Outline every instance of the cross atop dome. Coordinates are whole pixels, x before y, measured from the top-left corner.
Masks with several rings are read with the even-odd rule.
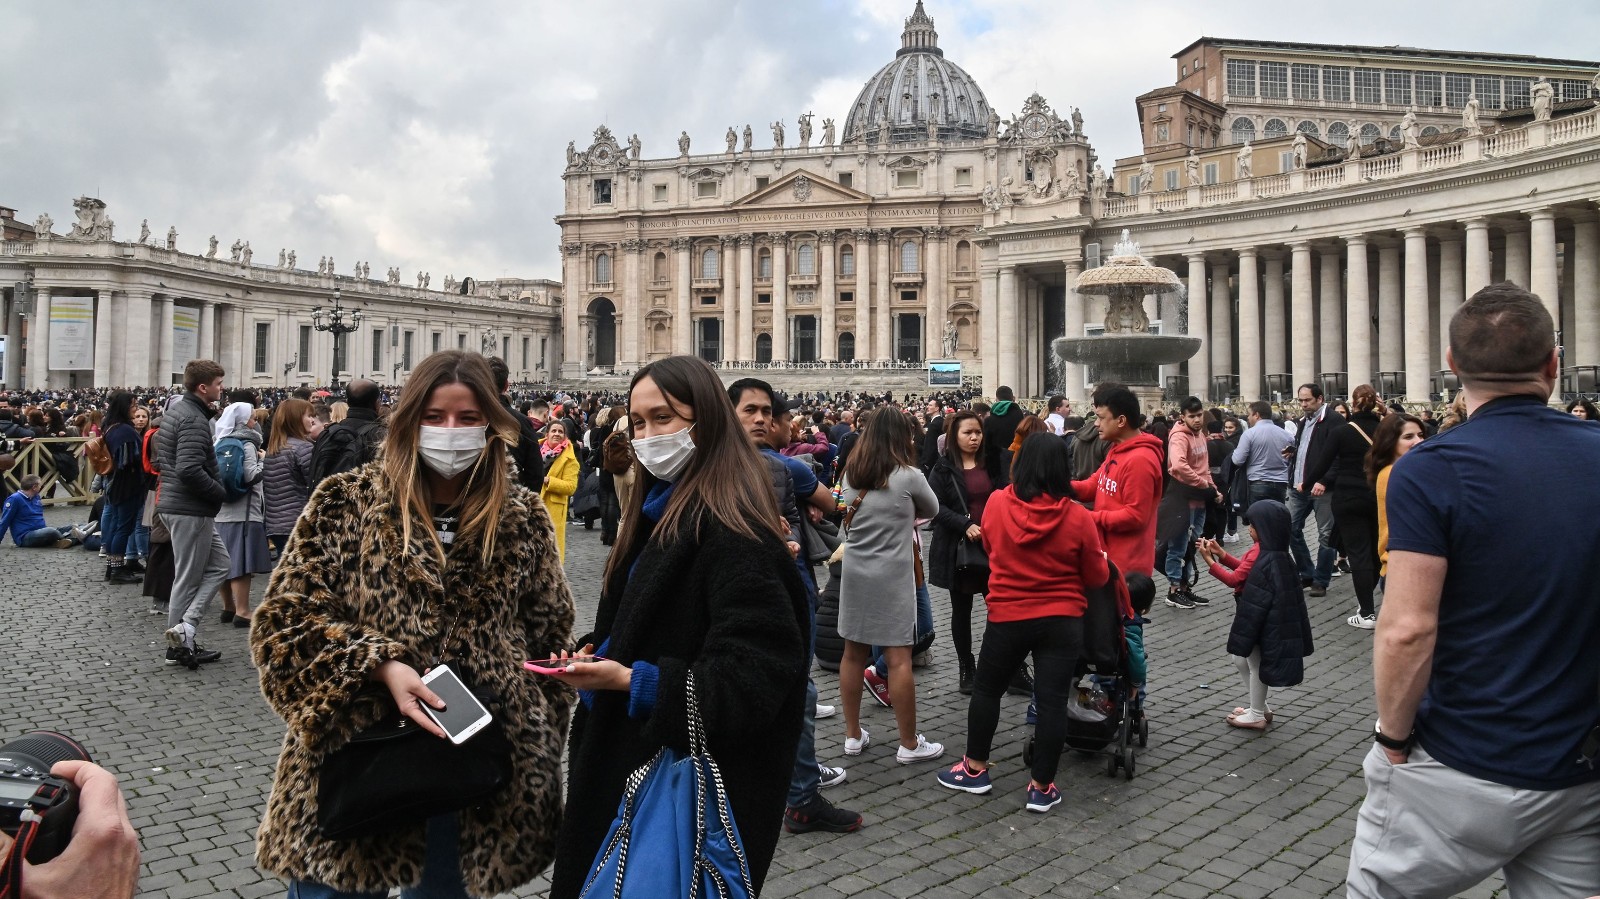
[[[905,20],[905,28],[902,35],[902,47],[896,55],[904,55],[909,53],[926,52],[942,56],[942,52],[937,44],[938,36],[932,19],[925,11],[922,0],[917,0],[913,15]]]

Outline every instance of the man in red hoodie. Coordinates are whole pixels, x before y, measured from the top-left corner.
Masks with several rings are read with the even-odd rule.
[[[1136,395],[1121,384],[1101,384],[1091,396],[1100,437],[1111,446],[1102,465],[1092,477],[1072,483],[1078,500],[1093,503],[1092,515],[1100,531],[1109,558],[1122,573],[1152,574],[1155,557],[1155,533],[1165,462],[1161,440],[1140,430],[1143,420]]]

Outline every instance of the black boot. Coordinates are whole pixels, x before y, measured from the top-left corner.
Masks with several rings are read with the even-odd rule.
[[[1034,689],[1034,682],[1028,670],[1027,663],[1022,662],[1007,689],[1007,694],[1019,696],[1032,696]]]
[[[124,559],[123,568],[125,572],[142,575],[146,570],[145,566],[136,559]]]
[[[117,585],[137,584],[142,583],[142,577],[125,570],[124,565],[120,562],[107,565],[105,577],[106,582]]]
[[[969,658],[964,658],[959,661],[958,690],[961,695],[971,695],[973,691],[973,684],[975,676],[975,662]]]

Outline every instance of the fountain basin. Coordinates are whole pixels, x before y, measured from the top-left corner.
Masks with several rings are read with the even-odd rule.
[[[1053,340],[1053,352],[1068,362],[1083,364],[1110,366],[1122,364],[1145,365],[1163,365],[1180,363],[1194,356],[1200,348],[1201,341],[1198,337],[1137,333],[1080,337],[1064,337]]]

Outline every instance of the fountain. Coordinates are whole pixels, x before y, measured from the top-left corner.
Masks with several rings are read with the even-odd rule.
[[[1162,390],[1159,380],[1159,366],[1181,363],[1198,353],[1202,342],[1198,337],[1153,334],[1149,330],[1149,320],[1143,307],[1146,294],[1162,295],[1183,292],[1183,284],[1173,271],[1148,263],[1124,228],[1121,239],[1104,265],[1081,272],[1073,288],[1079,295],[1107,295],[1109,302],[1102,335],[1057,338],[1053,343],[1054,353],[1065,361],[1090,366],[1095,382],[1119,382],[1133,390],[1147,409],[1160,401]]]

